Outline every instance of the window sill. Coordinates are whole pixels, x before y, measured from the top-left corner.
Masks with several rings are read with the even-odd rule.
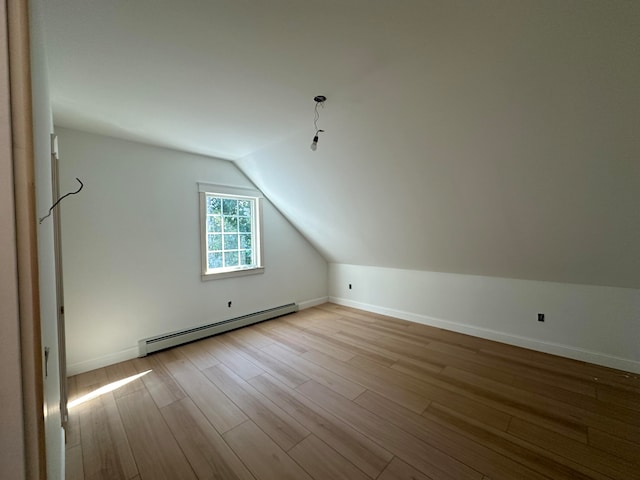
[[[250,275],[260,274],[264,273],[264,267],[258,267],[254,268],[250,268],[244,269],[234,270],[223,272],[213,273],[201,274],[201,280],[204,281],[216,280],[224,278],[236,277]]]

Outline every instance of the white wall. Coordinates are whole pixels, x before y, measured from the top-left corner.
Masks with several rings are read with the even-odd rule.
[[[640,373],[640,290],[524,280],[337,264],[329,264],[329,286],[330,298],[333,302],[431,325],[438,327],[586,361]],[[545,313],[545,323],[537,322],[537,313]]]
[[[269,202],[265,200],[263,209],[265,274],[201,282],[200,277],[199,208],[197,182],[252,186],[248,179],[231,162],[65,129],[59,128],[61,176],[61,192],[77,189],[76,176],[86,184],[80,195],[67,198],[62,205],[62,232],[68,371],[70,375],[137,356],[137,340],[155,335],[235,317],[295,301],[305,306],[325,300],[327,295],[327,263]],[[233,302],[232,308],[226,307],[229,300]]]
[[[37,227],[40,306],[40,319],[42,342],[42,347],[51,349],[47,367],[48,374],[44,379],[44,403],[47,468],[48,480],[64,480],[64,432],[61,425],[60,398],[60,382],[58,348],[57,303],[53,222],[51,216]],[[41,0],[29,1],[30,13],[31,68],[35,174],[36,186],[36,216],[40,218],[46,214],[53,202],[52,193],[51,159],[50,136],[53,128],[47,68],[48,68],[43,31],[43,13]]]
[[[638,134],[640,69],[640,1],[491,0],[487,1],[395,2],[389,23],[380,20],[374,7],[364,16],[377,28],[378,37],[392,49],[409,37],[413,44],[341,88],[313,88],[298,109],[308,115],[299,130],[240,159],[238,165],[324,254],[329,262],[555,282],[640,288],[640,138]],[[319,92],[328,96],[319,124],[324,130],[316,152],[308,149],[313,134],[311,98]],[[318,72],[336,74],[334,61],[318,62]],[[414,19],[395,15],[396,5],[402,13],[415,6]],[[390,49],[382,49],[379,59],[384,60]]]

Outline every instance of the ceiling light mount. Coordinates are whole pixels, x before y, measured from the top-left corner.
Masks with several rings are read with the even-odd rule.
[[[327,97],[323,95],[319,95],[314,97],[314,101],[316,102],[314,110],[314,121],[315,133],[310,147],[312,151],[316,151],[319,138],[318,134],[325,131],[318,128],[317,121],[318,123],[319,117],[318,106],[324,107],[324,103],[327,99]]]

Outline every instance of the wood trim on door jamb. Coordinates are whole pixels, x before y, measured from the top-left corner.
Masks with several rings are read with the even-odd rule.
[[[21,339],[25,442],[25,463],[28,480],[46,480],[46,454],[45,449],[43,375],[38,274],[37,232],[33,130],[29,20],[29,2],[25,0],[7,0],[7,15],[8,19],[12,138],[18,270],[18,279]]]

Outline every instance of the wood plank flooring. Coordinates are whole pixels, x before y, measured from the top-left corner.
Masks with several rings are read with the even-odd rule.
[[[331,304],[326,304],[283,317],[68,379],[71,403],[104,387],[100,395],[71,407],[67,442],[67,480],[186,480],[191,479],[254,480],[521,480],[565,479],[640,480],[640,376]]]

